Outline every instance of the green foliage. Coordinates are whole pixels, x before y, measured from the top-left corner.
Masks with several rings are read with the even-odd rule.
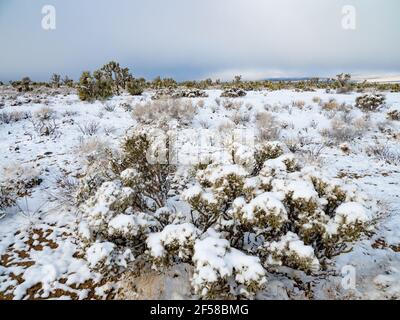
[[[126,87],[127,91],[132,95],[140,95],[143,93],[144,89],[144,84],[142,79],[131,79],[131,80],[127,82]]]
[[[158,76],[150,83],[150,87],[153,89],[172,89],[177,88],[177,83],[174,79],[170,78],[163,78],[163,79],[159,76]]]

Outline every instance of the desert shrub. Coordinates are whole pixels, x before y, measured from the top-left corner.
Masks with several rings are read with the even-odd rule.
[[[398,121],[400,121],[400,108],[393,108],[387,112],[387,115],[388,119]]]
[[[356,98],[356,106],[364,111],[378,111],[385,103],[386,97],[382,94],[366,94]]]
[[[400,152],[393,148],[389,147],[385,145],[377,144],[367,147],[366,152],[369,156],[373,156],[379,159],[384,161],[389,164],[396,165],[400,165]]]
[[[89,136],[93,136],[97,134],[100,128],[100,124],[98,122],[94,121],[90,121],[83,124],[84,125],[77,124],[77,126],[80,132],[84,135]]]
[[[19,92],[28,92],[33,90],[33,88],[31,86],[32,82],[30,78],[28,77],[24,77],[19,81],[12,81],[11,83],[12,87],[16,88]]]
[[[230,88],[225,90],[221,93],[221,97],[225,97],[234,98],[243,97],[247,95],[247,93],[245,90],[237,88]]]
[[[16,111],[8,112],[4,111],[0,113],[0,123],[8,124],[31,118],[32,115],[28,112]]]
[[[77,149],[78,154],[90,165],[97,161],[97,159],[106,157],[109,147],[107,143],[97,137],[89,136],[88,140],[82,138],[79,142]]]
[[[29,119],[32,125],[35,132],[41,136],[48,136],[56,134],[58,131],[58,124],[56,120],[56,111],[48,107],[44,107],[34,112],[33,116]]]
[[[4,210],[9,207],[13,206],[16,202],[17,195],[15,193],[13,189],[6,185],[3,185],[3,183],[0,183],[0,218],[1,218],[5,215]]]
[[[116,108],[116,105],[111,103],[105,103],[104,106],[104,110],[108,112],[114,112]]]
[[[33,113],[33,117],[38,120],[45,121],[53,119],[56,117],[57,113],[55,110],[49,107],[43,107]]]
[[[165,89],[160,89],[156,91],[156,92],[152,97],[153,100],[169,99],[190,98],[201,98],[208,97],[208,95],[205,91],[198,89],[178,89],[180,90],[170,88],[168,89],[163,88]]]
[[[287,242],[285,236],[296,241],[302,241],[304,246],[308,246],[308,250],[301,250],[298,255],[308,251],[306,259],[300,263],[305,271],[310,271],[315,264],[315,255],[321,262],[326,258],[338,253],[349,239],[359,236],[359,232],[366,230],[370,221],[367,208],[371,208],[364,198],[337,181],[330,181],[315,172],[311,173],[305,169],[301,170],[292,154],[285,154],[265,162],[259,174],[253,176],[239,166],[210,166],[196,173],[197,184],[189,189],[184,196],[197,214],[193,220],[193,224],[202,231],[212,227],[225,235],[224,239],[229,239],[231,246],[241,250],[250,246],[258,246],[257,240],[250,241],[246,233],[254,234],[255,239],[260,239],[262,246],[261,251],[267,258],[272,255],[275,261],[279,255],[274,251],[281,246],[283,251],[286,245],[274,244],[276,240]],[[280,262],[291,261],[288,266],[293,266],[297,256],[282,258],[290,253],[281,252]],[[294,239],[288,232],[295,232],[299,239]],[[347,219],[341,219],[345,215]]]
[[[63,80],[62,81],[62,82],[65,86],[70,87],[70,88],[74,86],[74,81],[67,76],[65,76]]]
[[[362,117],[355,119],[349,113],[343,112],[345,113],[338,113],[331,121],[330,128],[322,131],[322,135],[327,137],[333,141],[339,143],[351,141],[353,139],[361,136],[367,129],[370,124],[368,117]]]
[[[153,89],[162,89],[166,88],[169,89],[173,89],[177,87],[177,83],[174,79],[170,78],[163,78],[163,79],[159,76],[158,76],[153,80],[151,81],[150,86]]]
[[[51,77],[50,81],[51,85],[55,88],[59,88],[61,83],[61,76],[58,74],[53,74]]]
[[[247,126],[251,119],[251,115],[247,112],[237,110],[236,111],[235,110],[229,118],[235,125],[237,125]]]
[[[243,102],[241,101],[235,101],[231,99],[226,99],[222,101],[222,106],[227,110],[235,110],[235,111],[239,110],[243,106]]]
[[[321,269],[328,258],[347,250],[348,242],[356,240],[369,229],[371,222],[371,212],[374,208],[373,204],[368,202],[366,197],[339,181],[325,178],[313,169],[301,168],[292,154],[283,154],[283,148],[270,144],[264,158],[259,159],[257,163],[263,163],[261,170],[237,164],[213,164],[198,166],[195,176],[196,182],[183,193],[183,197],[191,206],[191,227],[186,227],[190,240],[184,242],[185,261],[190,262],[187,256],[193,252],[192,262],[195,268],[192,284],[197,294],[203,298],[240,297],[242,292],[244,297],[252,297],[265,283],[265,268],[272,270],[284,266],[311,273]],[[149,242],[150,250],[157,250],[156,261],[173,260],[166,252],[174,252],[179,255],[181,251],[175,247],[171,250]],[[236,270],[242,270],[242,277],[237,277]],[[193,240],[199,232],[198,240]],[[244,276],[248,281],[241,282]],[[243,269],[236,267],[240,263]],[[173,243],[178,246],[179,241]]]
[[[280,124],[271,113],[265,112],[261,112],[256,114],[256,127],[258,131],[258,139],[261,141],[274,141],[279,139],[281,129],[281,125]]]
[[[138,104],[134,107],[132,115],[139,122],[143,124],[156,124],[163,125],[173,120],[177,121],[181,124],[186,125],[190,124],[198,109],[189,101],[178,100],[172,99],[167,100],[153,101],[147,102],[144,104]]]
[[[341,104],[336,101],[337,100],[332,98],[327,102],[320,102],[320,106],[321,106],[323,110],[327,111],[338,112],[336,111],[341,111],[345,112],[351,109],[351,106],[346,105],[345,103],[341,103]]]
[[[306,101],[301,100],[297,100],[292,102],[292,106],[300,109],[303,109],[306,103],[304,102]]]
[[[129,93],[130,94],[135,96],[137,95],[141,95],[143,92],[144,91],[143,84],[140,80],[136,79],[132,79],[128,81],[126,85],[126,88]]]

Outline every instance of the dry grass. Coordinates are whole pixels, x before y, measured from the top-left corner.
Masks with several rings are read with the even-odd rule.
[[[243,102],[241,101],[237,101],[230,99],[225,99],[224,101],[223,99],[222,106],[227,110],[233,110],[237,111],[238,110],[243,106]]]
[[[304,108],[306,104],[305,101],[299,100],[295,101],[292,102],[292,106],[297,108],[302,109]]]
[[[0,124],[7,124],[14,123],[19,121],[24,120],[31,118],[31,114],[28,112],[17,111],[7,112],[4,111],[0,113]]]
[[[36,111],[35,111],[33,115],[35,119],[42,121],[48,121],[54,119],[56,116],[56,111],[49,107],[45,106]]]
[[[151,124],[164,123],[168,122],[172,120],[176,120],[182,124],[189,125],[197,111],[197,107],[192,105],[191,101],[186,101],[178,99],[169,99],[163,100],[151,101],[144,104],[137,104],[134,108],[132,114],[134,118],[139,122],[143,124]]]
[[[258,139],[261,141],[271,141],[278,140],[280,136],[281,126],[281,125],[270,112],[261,112],[256,115],[256,117],[255,124],[258,131]]]
[[[354,139],[360,137],[367,130],[370,125],[369,119],[362,117],[354,120],[351,116],[349,116],[345,113],[335,117],[331,120],[331,124],[330,128],[322,131],[321,134],[328,138],[328,142],[334,142],[338,143],[349,142]]]
[[[251,118],[249,113],[239,111],[235,111],[230,117],[230,119],[234,124],[239,125],[241,125],[245,126],[249,123]]]
[[[344,103],[338,103],[335,99],[331,99],[327,102],[323,102],[322,99],[319,104],[322,108],[323,110],[328,111],[346,111],[352,108]]]
[[[78,154],[85,159],[90,164],[100,160],[101,159],[106,159],[108,148],[109,150],[109,145],[104,141],[96,137],[91,137],[87,139],[81,139],[77,149]]]
[[[218,126],[218,130],[222,133],[232,132],[236,127],[234,122],[230,120],[226,120],[226,121],[222,123]]]
[[[373,156],[389,164],[396,165],[400,165],[400,152],[397,151],[392,149],[385,145],[377,144],[376,145],[370,146],[366,149],[366,151],[369,156]]]

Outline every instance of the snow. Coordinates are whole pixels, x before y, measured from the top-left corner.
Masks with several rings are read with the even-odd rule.
[[[287,190],[292,193],[291,196],[294,200],[299,199],[307,201],[314,199],[318,197],[318,194],[311,183],[307,181],[291,181],[287,186]]]
[[[109,233],[112,234],[117,232],[123,234],[128,234],[132,232],[132,230],[137,223],[134,216],[130,215],[120,214],[111,219],[108,225],[109,227]]]
[[[314,270],[319,268],[319,263],[315,256],[314,249],[310,246],[304,244],[304,242],[299,239],[298,235],[292,232],[289,232],[278,241],[275,241],[267,244],[269,251],[279,256],[290,256],[293,254],[297,257],[301,259],[306,259],[311,262],[311,266]],[[268,261],[271,263],[280,265],[282,262],[270,256]]]
[[[255,213],[259,210],[265,211],[267,215],[277,216],[283,221],[287,219],[287,213],[285,208],[282,202],[278,199],[271,193],[267,192],[258,196],[251,200],[249,204],[245,205],[241,210],[243,213],[243,218],[251,222],[255,219]],[[238,205],[237,202],[234,207]]]
[[[89,263],[91,267],[96,267],[99,263],[103,263],[107,264],[107,262],[109,262],[111,258],[111,254],[114,250],[115,246],[113,243],[109,242],[104,242],[102,243],[95,243],[89,247],[86,254],[87,260]]]
[[[190,243],[195,241],[199,234],[199,230],[193,225],[189,223],[185,223],[178,225],[169,225],[164,228],[161,232],[157,233],[151,233],[148,237],[146,242],[152,256],[156,258],[161,257],[165,255],[165,247],[173,244],[176,242],[182,246],[190,245]]]
[[[370,220],[370,216],[365,208],[365,207],[358,203],[354,202],[347,202],[349,203],[344,203],[339,206],[336,210],[336,214],[335,218],[336,222],[343,223],[349,223],[347,224],[358,222],[365,222],[369,220]]]

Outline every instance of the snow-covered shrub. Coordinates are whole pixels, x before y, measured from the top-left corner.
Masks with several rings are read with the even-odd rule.
[[[221,97],[225,97],[234,98],[242,97],[247,95],[247,93],[245,90],[238,88],[230,88],[225,90],[221,93]]]
[[[188,89],[184,90],[179,90],[174,92],[172,96],[172,98],[203,98],[208,97],[208,95],[205,91],[198,89]]]
[[[86,258],[88,262],[90,267],[94,269],[99,271],[106,272],[115,268],[116,266],[126,268],[129,262],[134,261],[134,256],[129,248],[123,250],[119,250],[114,243],[108,242],[95,242],[87,249],[86,254]]]
[[[175,261],[178,257],[180,261],[187,261],[192,257],[194,245],[196,240],[199,236],[200,232],[193,224],[187,223],[181,224],[172,224],[168,225],[160,232],[150,234],[147,239],[147,246],[149,249],[148,253],[154,266],[166,266]]]
[[[229,240],[231,246],[252,253],[259,246],[258,253],[268,267],[273,256],[287,266],[302,269],[308,272],[315,270],[316,262],[314,256],[322,262],[327,258],[342,252],[347,243],[357,240],[370,226],[372,219],[373,204],[368,202],[364,196],[340,181],[325,178],[313,168],[301,168],[295,157],[289,153],[283,154],[282,148],[277,148],[276,153],[272,152],[271,159],[265,159],[261,170],[249,169],[237,164],[224,165],[218,164],[210,164],[197,170],[196,177],[197,183],[184,192],[183,197],[192,207],[192,222],[198,229],[206,231],[210,228],[214,228]],[[290,246],[287,242],[294,239],[288,232],[292,232],[307,248],[302,251],[312,252],[308,259],[299,253],[285,247],[301,246],[299,241]],[[283,252],[278,252],[278,248],[285,248]]]
[[[387,115],[390,120],[400,121],[400,108],[393,108],[391,109],[387,112]]]
[[[376,111],[380,108],[385,104],[386,98],[383,94],[366,94],[356,98],[356,107],[357,107],[365,111]]]
[[[265,244],[264,249],[268,254],[267,263],[272,266],[277,265],[279,266],[284,265],[296,269],[303,270],[309,272],[319,270],[319,261],[315,256],[313,247],[305,244],[298,236],[298,235],[292,232],[288,232],[287,234],[281,237],[279,241],[273,241]]]
[[[146,127],[139,127],[132,130],[124,140],[121,147],[122,151],[119,155],[108,154],[108,168],[100,175],[94,175],[93,183],[89,185],[90,180],[83,180],[81,190],[82,194],[77,193],[81,203],[80,208],[87,227],[85,232],[80,232],[86,239],[86,243],[107,242],[114,244],[119,258],[128,248],[133,255],[139,255],[144,253],[146,240],[149,233],[160,230],[165,224],[179,221],[172,217],[173,213],[164,208],[170,188],[170,180],[175,168],[167,163],[149,161],[149,157],[158,156],[164,152],[156,143],[158,138],[153,129]]]
[[[206,299],[210,299],[233,298],[238,296],[251,297],[261,290],[266,282],[265,271],[257,257],[248,255],[231,247],[228,241],[219,237],[215,234],[196,241],[194,248],[193,262],[195,267],[192,283],[195,293]]]
[[[198,89],[183,89],[177,90],[173,88],[168,88],[170,89],[161,89],[157,90],[155,94],[152,97],[153,100],[170,99],[170,98],[174,99],[185,98],[203,98],[208,97],[208,95],[205,91]]]

